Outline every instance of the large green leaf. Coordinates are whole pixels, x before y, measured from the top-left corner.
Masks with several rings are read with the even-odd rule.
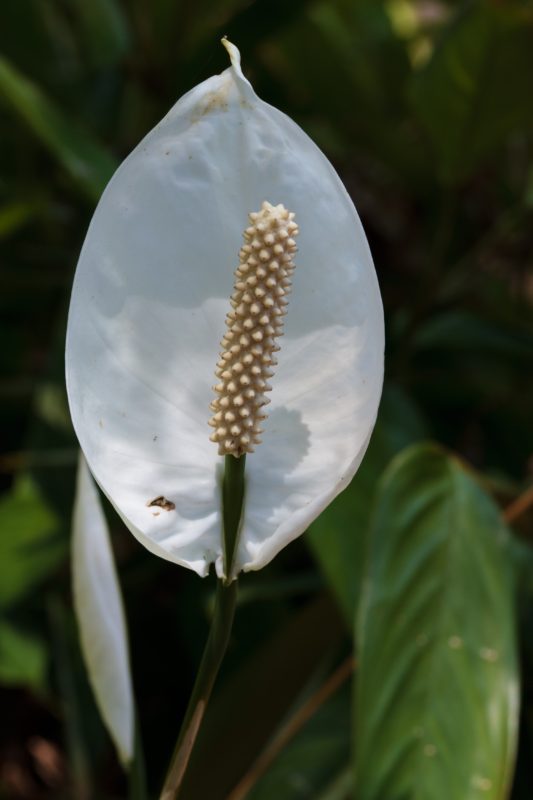
[[[366,589],[358,627],[359,657],[355,720],[356,746],[356,790],[358,800],[426,800],[473,799],[504,800],[509,789],[516,749],[519,686],[516,651],[512,570],[507,533],[497,508],[458,460],[429,445],[411,447],[394,460],[381,481],[373,520]]]
[[[116,165],[112,156],[81,127],[71,120],[33,83],[25,77],[11,64],[0,56],[0,96],[4,96],[20,116],[39,138],[58,159],[65,169],[92,200],[97,200],[113,172]]]
[[[0,502],[0,609],[9,607],[39,585],[62,560],[65,554],[66,544],[59,531],[59,521],[51,511],[29,477],[20,478],[11,493],[3,497]]]
[[[349,486],[320,516],[310,527],[307,538],[313,552],[330,583],[348,624],[351,630],[360,593],[367,541],[367,531],[373,496],[379,476],[392,457],[405,446],[425,436],[425,426],[416,408],[403,392],[394,386],[390,385],[385,388],[376,425],[369,448],[361,467]]]
[[[454,181],[470,174],[482,160],[493,152],[513,130],[531,122],[533,115],[530,79],[533,68],[533,13],[525,4],[512,2],[507,4],[471,3],[468,10],[452,21],[429,64],[419,75],[413,86],[414,109],[427,130],[438,158],[438,169],[444,181]]]

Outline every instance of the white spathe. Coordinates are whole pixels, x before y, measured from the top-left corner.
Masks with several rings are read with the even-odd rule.
[[[208,435],[214,372],[248,212],[259,209],[265,200],[294,211],[300,231],[292,291],[262,443],[247,460],[245,509],[235,565],[235,571],[259,569],[302,532],[351,479],[362,460],[376,417],[383,381],[384,322],[380,292],[368,244],[355,208],[332,166],[308,136],[287,116],[259,99],[241,72],[238,49],[225,41],[233,65],[186,93],[123,163],[107,187],[93,217],[77,267],[68,322],[66,362],[68,394],[74,426],[94,476],[131,531],[152,552],[206,575],[212,562],[222,575],[220,476],[224,465]],[[165,508],[148,504],[159,496],[169,501]]]
[[[132,762],[134,747],[134,729],[135,719],[126,627],[120,591],[106,523],[97,490],[84,458],[80,456],[79,462],[73,524],[72,555],[73,597],[82,650],[90,681],[103,719],[117,749],[122,764],[126,767]]]

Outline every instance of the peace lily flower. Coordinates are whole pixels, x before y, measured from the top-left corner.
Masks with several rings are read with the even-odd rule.
[[[123,163],[108,186],[96,210],[78,263],[69,315],[66,360],[68,394],[74,426],[93,475],[132,533],[153,553],[205,575],[213,562],[219,577],[224,576],[220,482],[224,463],[206,425],[222,454],[251,452],[246,465],[246,494],[233,572],[259,569],[302,532],[351,479],[361,462],[375,421],[382,386],[384,333],[381,298],[369,248],[354,206],[330,163],[301,129],[284,114],[260,100],[241,71],[238,49],[225,41],[232,67],[187,92]],[[218,376],[213,396],[213,370]]]
[[[134,756],[134,721],[135,717],[126,626],[121,596],[106,522],[95,485],[84,458],[80,455],[74,508],[72,554],[73,596],[81,646],[89,677],[101,715],[114,742],[123,765],[128,768]]]

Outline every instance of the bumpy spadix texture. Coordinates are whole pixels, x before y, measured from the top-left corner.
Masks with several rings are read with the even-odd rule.
[[[227,43],[233,66],[187,93],[124,162],[110,182],[96,210],[78,264],[70,308],[67,339],[67,387],[74,426],[94,476],[132,532],[153,552],[205,575],[213,562],[222,575],[220,472],[223,462],[209,436],[209,406],[235,261],[248,215],[265,201],[282,204],[294,214],[300,230],[291,297],[262,443],[247,461],[245,505],[234,570],[259,569],[303,530],[350,481],[364,454],[377,413],[383,378],[384,326],[379,288],[366,239],[353,205],[330,163],[300,128],[286,116],[259,99],[241,72],[237,50]]]
[[[245,244],[241,249],[234,290],[230,301],[233,310],[226,317],[227,331],[221,343],[222,350],[215,375],[221,380],[214,388],[217,396],[210,406],[214,414],[209,423],[215,430],[210,440],[219,444],[219,455],[232,455],[236,457],[254,452],[254,445],[260,444],[261,423],[267,416],[262,409],[271,401],[264,395],[272,389],[267,380],[273,376],[277,361],[274,355],[280,349],[275,340],[283,334],[283,322],[291,286],[291,276],[294,269],[293,255],[296,249],[295,237],[299,232],[292,213],[281,204],[274,206],[265,200],[260,211],[249,213],[250,225],[244,233]]]

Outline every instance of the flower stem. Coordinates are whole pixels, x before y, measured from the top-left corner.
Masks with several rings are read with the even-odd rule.
[[[209,635],[193,690],[160,798],[160,800],[176,800],[179,795],[185,773],[215,680],[227,646],[233,620],[237,589],[236,580],[227,586],[218,580],[214,614]]]
[[[159,800],[176,800],[179,796],[185,774],[213,686],[229,641],[237,597],[237,580],[231,581],[230,577],[237,544],[244,498],[244,473],[245,457],[237,458],[226,455],[222,492],[223,516],[224,566],[225,579],[217,581],[214,612],[209,634],[193,689]]]
[[[224,561],[224,571],[227,584],[231,579],[231,575],[238,538],[244,500],[245,482],[245,469],[246,455],[236,458],[230,454],[225,456],[224,474],[222,488]]]

